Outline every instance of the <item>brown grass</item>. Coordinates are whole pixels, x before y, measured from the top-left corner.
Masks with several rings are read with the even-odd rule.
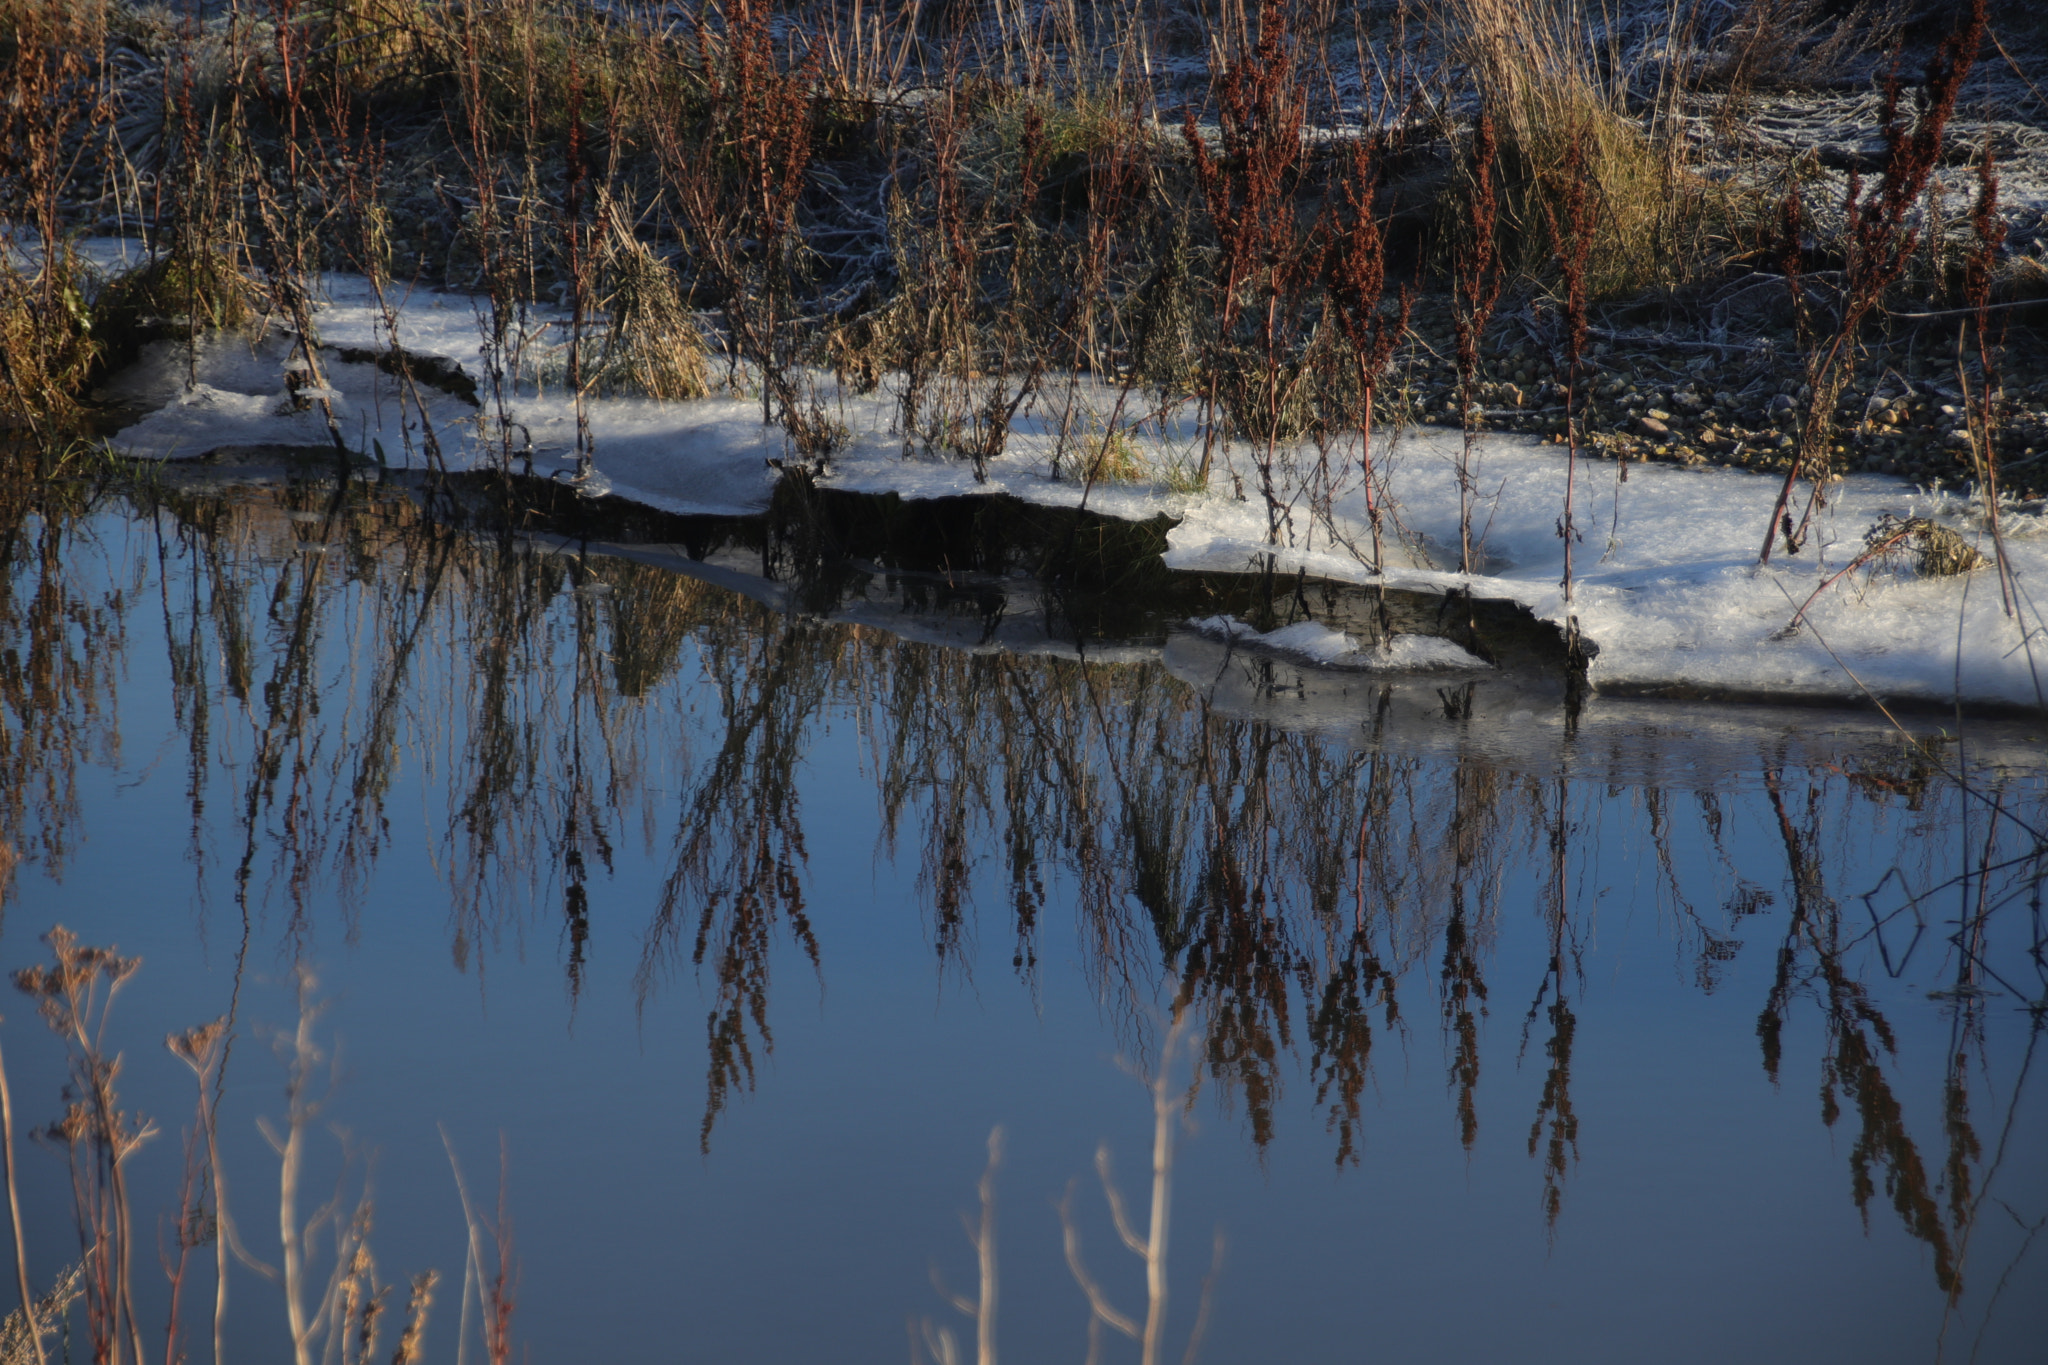
[[[1798,315],[1810,401],[1800,424],[1797,448],[1774,506],[1758,559],[1767,564],[1781,536],[1788,554],[1800,552],[1815,515],[1825,504],[1837,407],[1854,369],[1855,352],[1864,327],[1905,274],[1921,239],[1921,227],[1911,214],[1941,156],[1948,121],[1984,38],[1987,0],[1971,0],[1931,59],[1910,118],[1902,107],[1902,86],[1895,71],[1888,80],[1880,123],[1886,148],[1884,169],[1875,186],[1866,187],[1859,174],[1851,175],[1844,205],[1846,258],[1845,279],[1826,334],[1821,334],[1811,314],[1810,294],[1801,286],[1804,216],[1795,185],[1783,207],[1784,238],[1781,259]],[[1796,524],[1788,512],[1795,485],[1803,475],[1811,480],[1808,498]]]
[[[1717,274],[1743,212],[1741,196],[1694,174],[1677,110],[1685,91],[1679,76],[1661,72],[1647,108],[1631,108],[1633,74],[1621,50],[1598,37],[1601,12],[1584,0],[1444,0],[1438,11],[1445,45],[1465,60],[1494,118],[1501,158],[1499,231],[1513,267],[1554,278],[1543,235],[1546,216],[1563,212],[1575,180],[1583,179],[1598,207],[1601,225],[1587,252],[1585,284],[1592,298],[1619,297]],[[1680,50],[1692,38],[1698,7],[1677,5],[1665,43]]]
[[[0,0],[17,42],[10,70],[59,116],[15,121],[0,160],[5,219],[22,241],[94,227],[112,204],[146,219],[157,262],[94,303],[92,281],[59,249],[49,270],[17,258],[0,280],[0,417],[54,436],[82,414],[94,371],[153,318],[191,329],[238,325],[253,301],[310,337],[318,271],[353,264],[382,284],[426,260],[481,298],[483,427],[508,467],[521,455],[509,394],[566,361],[572,392],[687,401],[722,381],[755,392],[801,462],[822,464],[845,437],[812,368],[829,363],[847,389],[893,384],[904,443],[987,469],[1026,412],[1058,431],[1057,472],[1084,478],[1102,466],[1080,428],[1124,429],[1193,395],[1202,403],[1204,481],[1219,440],[1251,445],[1276,538],[1291,515],[1278,491],[1304,437],[1324,453],[1385,413],[1381,376],[1411,337],[1388,271],[1414,272],[1426,317],[1451,300],[1464,408],[1483,398],[1493,311],[1577,291],[1588,309],[1619,298],[1654,302],[1722,270],[1755,216],[1750,199],[1695,175],[1681,108],[1699,81],[1758,85],[1773,32],[1797,41],[1818,21],[1805,0],[1755,0],[1718,48],[1740,71],[1635,58],[1614,45],[1594,0],[1439,0],[1419,8],[1444,63],[1428,78],[1403,54],[1373,116],[1438,110],[1426,141],[1342,107],[1329,7],[1227,4],[1211,15],[1209,88],[1164,95],[1150,63],[1179,19],[1133,6],[1049,6],[1028,23],[1008,8],[921,27],[901,8],[743,0],[667,24],[545,0],[262,0],[227,28],[121,21],[159,63],[158,124],[147,167],[99,133],[136,113],[104,77],[105,7]],[[1583,192],[1594,221],[1576,283],[1567,283],[1545,230]],[[2046,287],[2026,262],[1984,258],[2001,301]],[[1845,247],[1872,267],[1884,251],[1856,235],[1897,208],[1874,188]],[[1650,45],[1685,50],[1702,7],[1677,0]],[[1369,191],[1333,149],[1354,143],[1374,163]],[[532,311],[552,299],[568,305],[572,326],[552,331]],[[1834,327],[1810,288],[1799,308],[1811,334]],[[1474,563],[1469,459],[1461,562]],[[1084,401],[1084,382],[1118,392],[1115,413]],[[1361,456],[1377,534],[1380,506],[1369,444]],[[1386,207],[1359,195],[1406,198],[1392,227]],[[1488,138],[1467,120],[1483,94]]]

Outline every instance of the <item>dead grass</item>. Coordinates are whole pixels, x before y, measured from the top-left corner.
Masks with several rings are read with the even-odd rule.
[[[1585,286],[1591,298],[1609,298],[1668,288],[1721,273],[1743,209],[1740,193],[1699,177],[1691,165],[1683,130],[1677,123],[1678,77],[1660,75],[1646,108],[1631,109],[1631,86],[1638,83],[1625,54],[1602,32],[1600,11],[1583,0],[1444,0],[1439,11],[1446,46],[1460,54],[1496,123],[1500,152],[1500,232],[1507,261],[1527,275],[1551,275],[1544,223],[1564,212],[1575,176],[1589,183],[1602,226],[1587,255]],[[1692,6],[1679,5],[1666,41],[1674,47],[1685,44],[1694,22]]]
[[[2030,256],[2013,256],[1997,266],[1991,280],[1991,299],[2001,303],[2048,302],[2048,259]]]
[[[1118,430],[1084,436],[1084,448],[1089,452],[1085,469],[1086,482],[1125,486],[1141,482],[1148,476],[1148,467],[1139,448],[1126,433]]]
[[[163,326],[182,333],[242,328],[254,320],[261,287],[225,252],[203,248],[189,256],[175,251],[111,280],[94,303],[96,326],[105,334],[118,336],[136,329]]]
[[[707,348],[693,313],[687,310],[674,269],[640,240],[617,203],[608,203],[601,212],[605,233],[597,270],[601,295],[598,303],[608,319],[608,328],[591,377],[592,386],[600,393],[627,393],[668,401],[707,397],[713,388]]]
[[[535,305],[571,303],[575,392],[686,400],[723,381],[757,394],[803,460],[826,460],[839,441],[812,367],[828,363],[850,389],[893,388],[904,442],[985,467],[1026,410],[1057,430],[1060,473],[1089,476],[1088,419],[1114,430],[1190,396],[1201,400],[1203,471],[1219,441],[1251,441],[1270,467],[1281,445],[1352,429],[1385,370],[1345,328],[1377,317],[1399,348],[1416,343],[1395,295],[1411,286],[1424,319],[1457,292],[1478,189],[1465,148],[1482,107],[1498,133],[1489,234],[1501,316],[1545,329],[1567,291],[1546,229],[1583,189],[1594,224],[1577,289],[1584,301],[1676,301],[1767,236],[1754,200],[1696,172],[1682,106],[1694,84],[1766,85],[1787,42],[1804,62],[1835,62],[1882,27],[1874,5],[1837,33],[1810,0],[1754,0],[1711,42],[1696,42],[1705,0],[1670,0],[1660,27],[1631,11],[1625,49],[1601,0],[1416,0],[1416,29],[1434,33],[1430,61],[1390,61],[1374,117],[1408,110],[1405,128],[1380,127],[1334,97],[1349,60],[1326,8],[1248,3],[983,10],[972,24],[934,27],[900,11],[753,0],[668,14],[536,0],[258,0],[203,24],[37,0],[0,0],[1,59],[61,114],[35,121],[13,104],[0,175],[9,229],[94,230],[117,182],[167,258],[81,313],[91,290],[46,289],[19,260],[2,296],[0,399],[15,425],[76,417],[94,363],[152,322],[193,330],[240,324],[255,297],[248,262],[263,262],[283,313],[321,269],[345,265],[398,285],[432,258],[445,283],[482,294],[489,330],[479,396],[497,432],[511,431],[498,395],[537,372]],[[161,62],[148,136],[99,137],[136,113],[111,96],[87,51],[97,31]],[[1161,77],[1169,29],[1198,18],[1210,60],[1207,85]],[[1347,305],[1354,233],[1367,218],[1385,309]],[[2028,259],[2001,259],[1991,285],[2001,305],[2048,294],[2048,271]],[[1343,143],[1355,128],[1376,169],[1369,214],[1346,199]],[[1477,313],[1459,374],[1469,407],[1501,327]],[[1120,389],[1130,410],[1096,412],[1080,396],[1089,384]],[[150,168],[119,164],[126,144],[153,148]]]
[[[1905,524],[1913,550],[1915,570],[1923,577],[1949,577],[1968,573],[1986,565],[1987,559],[1954,530],[1923,518],[1910,518]]]
[[[53,259],[30,271],[0,256],[0,430],[25,430],[40,439],[80,414],[82,394],[100,359],[102,347],[93,325],[93,274],[64,246]]]

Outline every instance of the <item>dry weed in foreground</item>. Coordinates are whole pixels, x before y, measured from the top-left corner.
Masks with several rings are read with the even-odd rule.
[[[20,1307],[17,1313],[7,1318],[4,1331],[0,1331],[0,1360],[13,1361],[30,1357],[39,1365],[43,1365],[45,1356],[36,1302],[29,1285],[15,1157],[13,1113],[4,1057],[0,1054],[0,1153],[4,1153],[4,1172],[10,1219]],[[17,1317],[20,1323],[19,1342],[13,1330]],[[0,852],[12,852],[0,843]]]
[[[516,1304],[517,1272],[509,1210],[509,1146],[501,1134],[499,1192],[495,1216],[487,1220],[473,1204],[446,1124],[439,1127],[469,1228],[460,1330],[464,1352],[470,1335],[473,1306],[481,1310],[481,1328],[487,1359],[494,1365],[507,1365],[511,1357],[511,1324]],[[489,1264],[486,1260],[486,1246],[490,1248]]]
[[[1100,1331],[1104,1325],[1140,1343],[1141,1365],[1158,1365],[1163,1357],[1169,1292],[1168,1258],[1175,1138],[1200,1077],[1201,1041],[1194,1028],[1195,1009],[1178,999],[1151,1077],[1140,1076],[1150,1094],[1153,1113],[1152,1179],[1146,1229],[1142,1237],[1129,1219],[1124,1198],[1112,1176],[1110,1152],[1107,1142],[1098,1147],[1095,1165],[1118,1237],[1145,1265],[1147,1286],[1146,1309],[1142,1323],[1116,1308],[1084,1262],[1072,1205],[1079,1179],[1071,1181],[1059,1207],[1068,1267],[1090,1303],[1089,1359],[1099,1359]],[[1183,1359],[1194,1360],[1207,1327],[1215,1279],[1221,1265],[1225,1242],[1220,1227],[1215,1235],[1212,1262]],[[1194,1074],[1191,1088],[1183,1089],[1178,1078],[1184,1065]]]
[[[122,1054],[105,1055],[106,1017],[142,958],[124,958],[105,948],[87,948],[69,928],[58,925],[42,936],[51,953],[51,964],[14,971],[14,986],[33,1001],[44,1022],[63,1044],[70,1067],[70,1106],[45,1133],[71,1157],[74,1212],[85,1247],[86,1325],[95,1359],[120,1365],[124,1358],[140,1365],[144,1357],[133,1292],[133,1221],[127,1188],[127,1160],[157,1132],[154,1124],[122,1110],[118,1086]]]
[[[391,1286],[379,1285],[368,1241],[372,1211],[365,1182],[351,1212],[344,1207],[347,1172],[331,1199],[302,1217],[298,1209],[308,1131],[327,1098],[313,1093],[315,1074],[328,1058],[315,1041],[311,977],[301,971],[299,1023],[278,1047],[287,1067],[287,1114],[281,1126],[259,1118],[258,1126],[281,1158],[278,1208],[282,1262],[273,1267],[249,1252],[228,1214],[216,1119],[230,1027],[226,1017],[166,1038],[166,1048],[192,1071],[197,1091],[193,1126],[187,1135],[172,1241],[161,1257],[170,1292],[163,1347],[167,1361],[184,1359],[183,1290],[196,1253],[210,1242],[214,1249],[213,1358],[222,1360],[229,1253],[281,1288],[298,1365],[370,1365],[377,1351],[379,1327]],[[69,1064],[66,1114],[39,1135],[67,1152],[82,1261],[38,1301],[30,1291],[14,1161],[12,1101],[0,1061],[0,1119],[21,1307],[0,1328],[0,1360],[12,1365],[47,1360],[42,1344],[74,1300],[83,1297],[91,1357],[102,1365],[144,1365],[148,1360],[136,1314],[128,1160],[156,1131],[153,1124],[121,1109],[117,1085],[124,1058],[106,1049],[112,1003],[141,961],[81,943],[60,925],[44,936],[54,961],[15,972],[14,982],[64,1044]],[[415,1365],[435,1277],[430,1272],[415,1279],[404,1332],[392,1365]],[[333,1261],[321,1271],[323,1244]]]
[[[996,1330],[999,1295],[999,1275],[997,1255],[995,1177],[1003,1158],[1004,1130],[999,1124],[991,1129],[988,1140],[988,1161],[977,1188],[981,1212],[978,1223],[969,1223],[963,1214],[963,1223],[977,1255],[978,1298],[971,1300],[947,1290],[935,1262],[931,1273],[934,1286],[958,1311],[976,1322],[976,1365],[998,1365]],[[953,1365],[960,1360],[958,1342],[950,1328],[937,1326],[927,1317],[920,1324],[924,1345],[940,1365]]]
[[[15,987],[32,1000],[46,1025],[64,1043],[69,1067],[69,1102],[64,1117],[45,1130],[48,1139],[68,1153],[77,1224],[84,1251],[83,1268],[88,1334],[96,1361],[141,1364],[145,1357],[133,1297],[133,1226],[125,1166],[138,1148],[157,1133],[154,1125],[121,1109],[117,1085],[123,1058],[105,1053],[106,1025],[117,995],[140,965],[140,958],[121,958],[113,950],[81,945],[74,934],[58,925],[43,936],[54,961],[15,972]]]

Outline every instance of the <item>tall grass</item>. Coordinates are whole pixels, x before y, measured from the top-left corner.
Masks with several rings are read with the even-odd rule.
[[[1338,493],[1363,495],[1370,566],[1387,568],[1385,447],[1373,430],[1412,415],[1385,397],[1391,367],[1424,349],[1413,320],[1451,316],[1460,427],[1458,566],[1483,563],[1477,432],[1497,323],[1563,294],[1583,329],[1608,302],[1669,299],[1723,269],[1753,212],[1749,196],[1696,175],[1690,105],[1699,81],[1758,82],[1760,31],[1812,23],[1803,0],[1759,0],[1728,26],[1696,0],[1670,0],[1655,22],[1580,0],[1436,0],[1384,14],[1273,0],[1169,14],[1147,6],[891,6],[866,0],[757,1],[597,11],[552,0],[238,0],[221,17],[154,27],[154,142],[129,136],[145,108],[112,71],[110,6],[5,0],[11,97],[0,109],[0,419],[44,436],[79,420],[99,369],[166,325],[186,338],[195,383],[202,330],[283,324],[291,333],[293,403],[320,416],[339,462],[358,460],[335,416],[318,333],[320,272],[344,265],[369,278],[417,453],[430,468],[445,462],[397,333],[404,293],[432,270],[476,299],[481,438],[507,472],[538,453],[518,414],[525,395],[558,381],[573,407],[577,481],[600,465],[588,400],[613,393],[683,402],[725,387],[755,396],[793,463],[821,469],[850,435],[833,398],[890,385],[901,448],[989,471],[1028,423],[1050,434],[1054,477],[1207,486],[1224,446],[1257,492],[1269,545],[1347,539]],[[1760,560],[1801,543],[1832,471],[1833,406],[1853,377],[1853,349],[1927,237],[1915,216],[1984,26],[1972,4],[1930,68],[1916,113],[1895,81],[1886,107],[1887,169],[1872,186],[1852,185],[1840,242],[1821,242],[1796,196],[1781,207],[1794,248],[1784,255],[1813,403]],[[108,206],[142,218],[151,253],[146,269],[101,289],[66,243]],[[1200,447],[1146,467],[1137,430],[1191,409]],[[1174,75],[1155,60],[1163,49],[1205,50],[1206,69]],[[1568,381],[1571,463],[1585,450],[1580,383]],[[1847,260],[1839,300],[1809,258],[1817,247]],[[1571,280],[1547,225],[1577,219]],[[1982,275],[1999,278],[1998,245],[1980,232]],[[1355,437],[1357,470],[1330,455]],[[1372,46],[1382,18],[1398,54]]]
[[[64,201],[89,172],[97,138],[112,118],[104,62],[108,12],[107,0],[8,0],[0,9],[0,30],[9,41],[0,53],[0,80],[8,87],[0,99],[0,426],[26,426],[39,445],[53,422],[75,413],[79,388],[89,375],[101,349],[89,322],[90,281],[70,245],[71,222]]]
[[[1501,162],[1499,229],[1515,267],[1535,272],[1547,265],[1541,241],[1544,213],[1557,211],[1577,180],[1600,202],[1604,223],[1589,247],[1585,280],[1593,296],[1625,295],[1678,282],[1715,258],[1715,234],[1729,209],[1728,196],[1691,172],[1691,144],[1681,117],[1688,76],[1684,56],[1699,40],[1707,7],[1694,0],[1671,0],[1649,47],[1667,55],[1651,66],[1624,48],[1625,18],[1610,7],[1581,0],[1446,0],[1436,9],[1444,46],[1462,60],[1494,121]]]
[[[1942,155],[1946,128],[1984,38],[1988,0],[1970,0],[1932,57],[1910,118],[1902,107],[1903,86],[1895,69],[1886,80],[1880,126],[1885,148],[1883,169],[1875,186],[1866,186],[1859,173],[1851,173],[1843,205],[1845,263],[1840,294],[1823,313],[1804,279],[1806,215],[1795,184],[1782,205],[1781,261],[1797,314],[1809,400],[1799,425],[1797,446],[1774,505],[1757,562],[1767,565],[1780,538],[1788,554],[1800,552],[1816,514],[1825,504],[1838,406],[1851,377],[1864,327],[1903,278],[1921,242],[1923,226],[1913,213]],[[1800,478],[1809,479],[1809,494],[1795,524],[1788,509]]]
[[[1563,548],[1562,594],[1565,605],[1567,650],[1576,669],[1583,670],[1583,650],[1574,603],[1574,548],[1583,538],[1575,518],[1575,496],[1581,433],[1580,393],[1587,332],[1587,265],[1597,234],[1597,211],[1585,172],[1591,130],[1582,126],[1570,136],[1563,167],[1566,188],[1562,212],[1545,207],[1546,224],[1564,284],[1564,352],[1567,460],[1563,508],[1557,529]],[[1617,466],[1617,478],[1625,477],[1626,463]]]
[[[1190,106],[1181,129],[1219,254],[1214,283],[1216,322],[1206,359],[1203,396],[1210,409],[1252,444],[1270,543],[1278,544],[1292,504],[1279,467],[1282,445],[1305,429],[1315,367],[1305,354],[1316,317],[1307,306],[1321,284],[1329,242],[1319,219],[1304,220],[1297,202],[1303,189],[1309,86],[1286,3],[1264,0],[1258,11],[1255,36],[1241,34],[1212,64],[1210,93],[1218,118],[1220,146],[1212,151]],[[1207,478],[1213,447],[1205,442],[1201,476]]]
[[[658,66],[646,67],[649,134],[677,229],[718,301],[736,361],[745,360],[760,391],[763,419],[782,423],[798,459],[822,463],[836,440],[799,367],[802,344],[796,301],[807,254],[797,217],[812,153],[822,60],[814,47],[797,61],[785,61],[774,34],[768,0],[735,0],[715,25],[708,10],[697,15],[693,86],[680,86],[662,79]]]
[[[1475,388],[1480,371],[1482,343],[1505,283],[1497,235],[1501,207],[1496,187],[1499,163],[1496,123],[1491,109],[1482,109],[1474,125],[1467,163],[1469,182],[1466,231],[1456,248],[1453,291],[1454,325],[1462,439],[1457,465],[1459,561],[1460,573],[1474,572],[1476,560],[1472,527],[1479,490],[1475,464],[1474,431]]]
[[[1338,230],[1332,258],[1331,302],[1357,371],[1358,404],[1355,417],[1365,502],[1372,541],[1371,566],[1384,580],[1385,562],[1384,528],[1387,496],[1382,475],[1374,466],[1372,440],[1378,386],[1408,328],[1415,297],[1409,286],[1399,288],[1391,313],[1384,306],[1386,290],[1386,234],[1378,216],[1379,180],[1368,144],[1362,139],[1354,146],[1342,189],[1346,221]]]

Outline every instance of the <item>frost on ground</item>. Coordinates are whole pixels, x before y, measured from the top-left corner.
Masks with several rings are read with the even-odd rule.
[[[1598,688],[1811,697],[1878,696],[2035,706],[2048,690],[2048,638],[2033,587],[2048,559],[2048,525],[2038,507],[2007,506],[2002,516],[2008,578],[1991,568],[1952,578],[1921,578],[1907,556],[1866,565],[1829,586],[1791,635],[1784,629],[1813,590],[1860,555],[1865,533],[1885,515],[1930,517],[1995,559],[1986,510],[1949,493],[1916,489],[1884,475],[1855,475],[1834,486],[1807,551],[1755,568],[1778,480],[1729,467],[1629,466],[1580,460],[1576,475],[1576,579],[1570,603],[1561,589],[1566,452],[1526,436],[1481,436],[1476,445],[1478,573],[1457,573],[1459,432],[1428,428],[1374,435],[1374,461],[1387,480],[1384,581],[1392,587],[1517,601],[1554,624],[1573,616],[1598,651],[1589,676]],[[1187,493],[1204,444],[1190,408],[1157,412],[1093,383],[1052,384],[1019,416],[1009,446],[978,483],[968,463],[905,449],[888,383],[871,396],[846,395],[814,376],[818,398],[844,438],[824,483],[841,489],[923,497],[997,493],[1133,519],[1172,517],[1167,563],[1176,568],[1239,571],[1263,565],[1358,583],[1376,582],[1356,443],[1275,451],[1268,504],[1256,451],[1217,441],[1209,492]],[[387,350],[394,341],[364,281],[335,275],[319,318],[334,417],[349,448],[399,467],[424,468],[429,427],[450,470],[502,460],[564,478],[575,469],[577,414],[559,382],[558,319],[536,309],[518,392],[481,405],[429,387],[414,404],[393,376],[339,354]],[[677,403],[593,398],[585,413],[601,485],[617,496],[676,513],[744,514],[765,508],[786,442],[752,397]],[[230,447],[331,444],[323,408],[292,399],[284,370],[289,349],[274,331],[269,342],[217,336],[196,348],[157,342],[115,386],[115,396],[148,412],[112,442],[134,456],[183,459]],[[420,291],[403,300],[395,340],[411,355],[444,358],[483,381],[478,304],[463,296]],[[1260,648],[1325,665],[1410,671],[1466,666],[1426,640],[1402,642],[1398,656],[1363,650],[1317,625],[1261,637]],[[1077,474],[1111,436],[1136,459],[1136,479],[1090,484]]]

